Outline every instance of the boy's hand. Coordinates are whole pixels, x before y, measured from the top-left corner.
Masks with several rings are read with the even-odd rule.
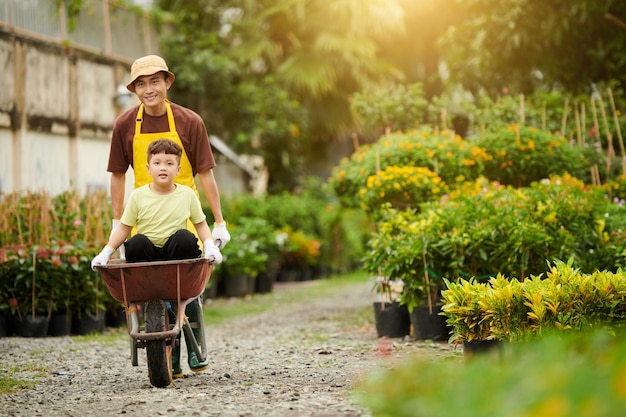
[[[91,264],[92,270],[96,271],[95,266],[100,265],[106,265],[108,262],[111,256],[114,252],[115,250],[111,247],[107,245],[102,250],[92,261]]]
[[[219,249],[221,249],[232,239],[226,227],[226,221],[218,223],[214,223],[214,227],[212,233],[213,239],[218,242]]]
[[[213,260],[212,264],[213,263],[218,264],[222,262],[223,258],[221,253],[219,249],[211,239],[209,239],[203,243],[204,249],[204,258],[206,259]]]

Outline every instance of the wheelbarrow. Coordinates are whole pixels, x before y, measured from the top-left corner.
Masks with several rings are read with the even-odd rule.
[[[185,314],[186,306],[201,296],[210,278],[214,263],[204,258],[195,258],[182,260],[128,263],[119,259],[112,260],[106,265],[98,265],[94,268],[99,272],[112,297],[123,304],[126,312],[126,320],[130,338],[131,364],[138,367],[138,348],[145,348],[150,382],[154,387],[166,387],[172,383],[171,350],[178,341],[177,337],[182,329],[191,343],[191,347],[201,362],[206,360],[207,351],[202,309],[202,303],[198,301],[198,323],[190,323]],[[169,323],[168,311],[166,302],[177,303],[176,323]],[[143,303],[144,323],[140,321],[139,312]],[[195,338],[192,326],[198,329],[199,341]]]

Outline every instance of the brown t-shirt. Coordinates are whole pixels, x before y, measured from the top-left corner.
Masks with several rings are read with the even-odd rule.
[[[176,129],[193,170],[193,175],[207,171],[217,166],[210,146],[207,132],[203,121],[199,115],[190,109],[171,103]],[[133,142],[135,131],[136,117],[139,105],[120,115],[116,120],[113,129],[108,166],[107,171],[113,173],[125,173],[129,166],[133,166]],[[169,132],[169,125],[166,113],[157,117],[148,115],[144,110],[142,129],[142,133],[148,133]]]

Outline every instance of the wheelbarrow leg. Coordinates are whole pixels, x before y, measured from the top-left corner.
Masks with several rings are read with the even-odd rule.
[[[203,316],[202,304],[201,300],[197,300],[197,309],[194,315],[195,320],[186,320],[183,326],[183,330],[185,334],[186,341],[188,345],[188,350],[195,354],[199,363],[206,363],[208,366],[206,340]]]
[[[206,357],[206,348],[203,317],[201,302],[199,298],[188,304],[186,310],[186,314],[189,318],[185,318],[183,325],[183,331],[187,348],[188,360],[188,365],[193,372],[199,372],[205,370],[208,366],[208,361]]]

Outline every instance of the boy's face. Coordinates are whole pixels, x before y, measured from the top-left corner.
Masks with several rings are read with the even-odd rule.
[[[176,155],[163,153],[156,154],[152,154],[147,165],[147,169],[153,180],[153,183],[162,186],[172,184],[180,171],[180,165]]]

